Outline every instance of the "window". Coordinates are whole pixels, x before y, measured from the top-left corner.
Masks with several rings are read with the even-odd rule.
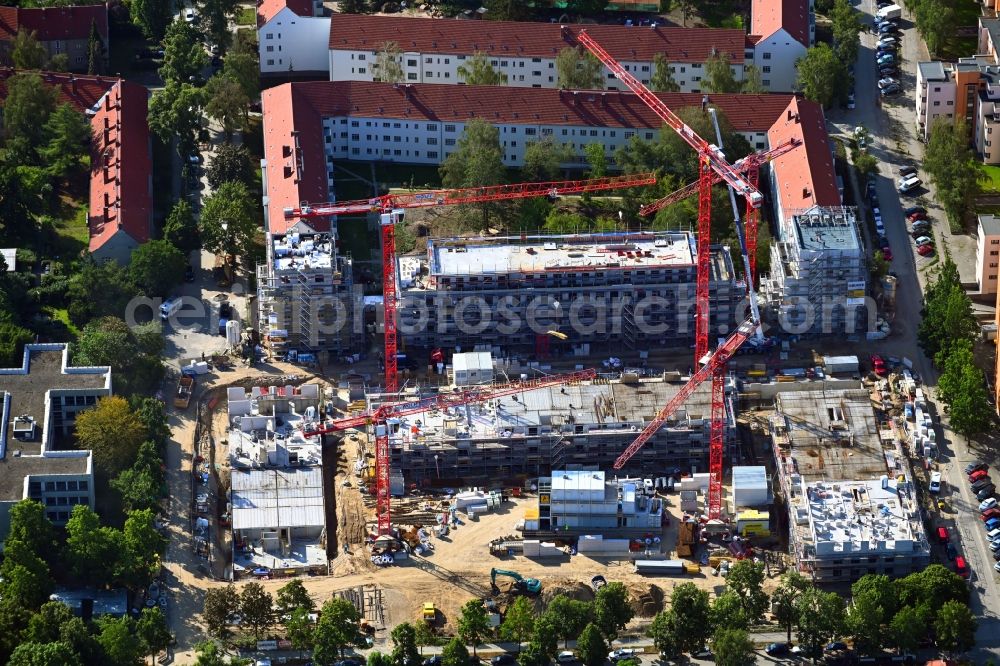
[[[455,139],[448,138],[450,139],[445,139],[444,145],[448,146],[454,146],[456,142]]]
[[[998,265],[998,263],[997,263],[993,262],[995,263],[990,263],[990,266],[991,268],[999,266]]]
[[[595,137],[598,136],[598,131],[594,129],[591,129],[590,131],[590,135],[591,137]]]
[[[770,80],[768,79],[763,79],[762,81],[762,85],[766,87],[769,87],[770,85]]]
[[[650,70],[650,69],[648,65],[645,65],[641,66],[641,71],[644,72],[649,72]]]
[[[635,134],[635,132],[631,130],[626,130],[624,134],[626,139],[628,139],[632,138]]]
[[[416,81],[417,79],[417,74],[412,72],[407,74],[407,79],[409,80]]]
[[[769,52],[764,52],[762,55],[762,59],[765,60],[770,60],[771,58],[771,53]]]
[[[274,49],[273,45],[269,45],[266,47],[266,51],[269,52],[273,52],[274,50]]]
[[[269,40],[273,39],[273,33],[266,33],[266,39]]]
[[[933,104],[933,106],[940,106],[940,101],[934,101]]]
[[[435,159],[438,157],[438,153],[435,151],[428,151],[427,156],[428,158]]]
[[[360,153],[360,149],[361,148],[355,147],[353,148],[352,149],[352,155],[359,155]]]
[[[429,123],[426,128],[427,131],[437,131],[438,127],[437,128],[437,124],[431,124]]]
[[[990,254],[990,256],[998,256],[999,253],[1000,255],[1000,251],[991,251]]]
[[[51,481],[47,481],[45,484],[45,491],[48,492],[54,492],[55,490],[55,483]]]
[[[532,128],[528,127],[530,128],[525,128],[525,134],[529,136],[533,136],[536,135],[536,128]],[[514,128],[515,132],[516,134],[516,128]]]
[[[438,143],[438,139],[434,137],[428,137],[427,140],[427,144],[430,145],[437,145]]]
[[[454,125],[450,125],[446,124],[445,126],[444,124],[444,131],[447,132],[455,132],[456,130],[456,126]]]
[[[360,67],[362,68],[358,68],[358,73],[361,74],[365,74],[366,72],[366,68]]]
[[[71,491],[76,491],[78,488],[78,482],[76,481],[68,481],[67,484],[67,489]]]
[[[431,64],[433,60],[431,57],[425,57],[425,63],[427,64]]]
[[[87,491],[89,488],[89,483],[90,482],[81,480],[79,483],[79,490],[83,491]]]
[[[366,59],[366,55],[364,54],[359,54],[357,59],[360,61],[365,61]]]
[[[360,141],[360,135],[358,134],[352,134],[351,136],[351,140],[356,142],[359,141]]]
[[[358,127],[360,126],[360,122],[357,120],[352,120],[351,123],[351,127]]]
[[[771,67],[769,66],[763,66],[762,68],[762,72],[765,73],[770,73],[771,69]]]
[[[407,66],[414,67],[418,65],[417,60],[413,59],[408,59],[407,62]]]
[[[540,77],[541,75],[541,71],[532,71],[532,76]]]
[[[272,59],[268,59],[267,61],[267,65],[274,65],[274,60]]]
[[[541,58],[532,58],[532,62],[535,63],[539,63],[541,62]]]

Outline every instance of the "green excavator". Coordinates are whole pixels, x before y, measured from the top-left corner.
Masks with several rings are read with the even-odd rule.
[[[541,592],[542,586],[540,580],[532,578],[525,578],[518,573],[513,571],[491,568],[491,581],[494,592],[499,590],[496,584],[497,575],[510,577],[515,581],[513,585],[514,589],[521,593],[534,596]]]

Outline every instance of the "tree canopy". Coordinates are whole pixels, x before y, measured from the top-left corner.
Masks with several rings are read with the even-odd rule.
[[[981,181],[985,178],[983,164],[970,146],[968,127],[963,119],[957,121],[941,116],[932,123],[922,165],[935,185],[937,197],[945,210],[953,231],[961,231],[966,217],[973,207],[974,200],[979,192]]]
[[[500,184],[506,175],[498,129],[484,120],[476,118],[467,122],[462,136],[458,139],[456,149],[446,157],[439,168],[444,187],[449,188],[473,187]],[[498,211],[498,204],[486,202],[478,205],[484,224]]]
[[[243,183],[230,181],[222,184],[215,192],[205,199],[201,215],[199,230],[204,248],[218,255],[239,255],[246,261],[254,256],[261,232],[258,209],[247,187]]]
[[[557,87],[561,89],[588,90],[604,88],[603,75],[603,66],[600,61],[581,46],[563,48],[558,54],[555,61],[555,67],[557,75]]]
[[[722,52],[711,55],[704,65],[704,75],[702,82],[706,91],[714,93],[734,93],[741,91],[741,83],[737,80],[731,64],[729,53]]]
[[[388,83],[401,83],[404,79],[404,75],[401,63],[402,56],[402,52],[398,43],[394,41],[389,41],[380,45],[376,54],[376,58],[373,68],[373,73],[377,75],[376,80]]]
[[[491,65],[489,55],[483,52],[477,51],[457,68],[457,73],[467,85],[488,85],[495,86],[508,84],[508,75],[497,70]]]
[[[142,244],[132,252],[129,267],[129,272],[134,283],[148,296],[166,297],[181,282],[187,259],[179,249],[166,240],[151,240]]]
[[[847,65],[828,44],[821,42],[808,50],[805,56],[797,61],[798,85],[806,98],[820,104],[825,108],[830,107],[834,101],[846,98],[848,76]]]

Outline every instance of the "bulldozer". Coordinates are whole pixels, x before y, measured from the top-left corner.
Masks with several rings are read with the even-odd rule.
[[[494,593],[499,595],[499,589],[496,583],[497,576],[505,576],[514,579],[512,590],[525,594],[533,596],[537,595],[541,592],[542,586],[540,580],[532,578],[525,578],[518,573],[513,571],[491,568],[491,582]]]

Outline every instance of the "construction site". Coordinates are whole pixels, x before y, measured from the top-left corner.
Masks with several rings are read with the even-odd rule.
[[[308,588],[319,599],[337,591],[366,606],[365,615],[381,629],[405,621],[428,621],[443,632],[453,631],[460,607],[471,595],[499,614],[515,593],[546,603],[557,594],[592,599],[600,578],[625,583],[639,617],[651,618],[680,579],[719,593],[731,563],[752,557],[764,562],[770,581],[791,567],[821,583],[849,581],[870,570],[900,576],[927,564],[927,538],[915,512],[915,482],[902,438],[886,418],[886,379],[866,373],[858,362],[814,360],[778,371],[775,359],[790,360],[785,346],[745,373],[732,361],[736,354],[770,349],[760,311],[843,297],[842,308],[816,326],[847,329],[854,321],[848,307],[865,300],[865,254],[852,210],[831,205],[791,214],[772,258],[780,276],[757,276],[756,242],[763,196],[757,186],[762,165],[802,146],[794,137],[730,165],[719,146],[698,135],[583,31],[573,36],[691,147],[698,156],[699,180],[647,208],[698,195],[698,228],[693,232],[631,232],[535,237],[427,238],[426,253],[397,257],[395,235],[406,210],[635,188],[657,181],[651,174],[383,195],[359,201],[297,202],[269,221],[268,263],[259,269],[262,336],[272,357],[326,351],[339,356],[355,351],[354,326],[335,340],[286,326],[294,315],[316,325],[316,301],[345,294],[351,284],[350,261],[336,255],[337,216],[379,215],[383,314],[377,360],[311,384],[231,391],[221,426],[231,473],[232,578],[262,578],[271,589],[287,576],[311,573]],[[738,248],[711,243],[711,191],[716,182],[729,188]],[[401,366],[413,352],[427,357],[427,371],[404,375]],[[650,352],[685,357],[671,367],[649,367]],[[286,170],[297,173],[302,147],[294,144]],[[638,310],[644,297],[658,300],[642,320]]]

